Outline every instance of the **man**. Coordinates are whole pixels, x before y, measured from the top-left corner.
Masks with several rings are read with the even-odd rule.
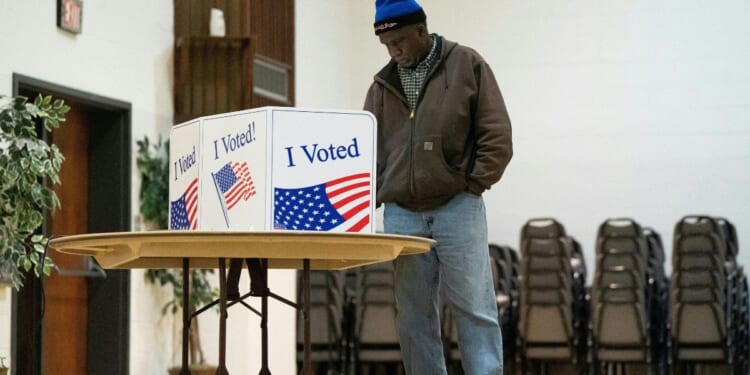
[[[425,12],[415,0],[376,0],[375,32],[392,59],[376,76],[367,94],[365,109],[373,113],[378,120],[377,204],[384,204],[384,227],[386,233],[413,235],[434,238],[438,244],[428,253],[398,258],[396,262],[396,300],[398,308],[397,322],[404,365],[407,374],[420,375],[446,374],[440,330],[439,299],[444,299],[453,309],[458,332],[463,367],[466,374],[502,374],[502,344],[489,259],[485,208],[481,194],[500,179],[512,155],[511,126],[502,97],[490,67],[476,51],[427,32]]]

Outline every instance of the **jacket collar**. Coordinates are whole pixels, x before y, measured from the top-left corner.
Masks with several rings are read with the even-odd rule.
[[[380,81],[390,86],[395,90],[403,96],[404,92],[398,72],[397,65],[392,59],[375,75],[375,81]],[[447,56],[457,44],[454,42],[449,41],[437,34],[432,34],[437,40],[437,53],[439,57],[432,68],[426,79],[428,80],[435,70],[440,66]]]

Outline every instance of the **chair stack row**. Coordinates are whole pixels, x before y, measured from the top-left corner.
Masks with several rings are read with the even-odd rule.
[[[585,348],[588,312],[585,301],[585,263],[576,241],[567,235],[563,226],[553,219],[543,218],[529,220],[521,230],[521,263],[518,330],[520,355],[519,362],[520,368],[524,373],[559,372],[566,367],[570,371],[585,364],[585,358],[581,357],[582,348]]]
[[[743,270],[736,262],[738,243],[734,227],[727,219],[696,215],[685,217],[677,223],[674,230],[673,251],[673,275],[670,290],[670,305],[672,309],[670,317],[672,345],[675,367],[678,372],[702,364],[718,366],[724,364],[728,374],[747,374],[747,349],[747,281]]]
[[[344,273],[337,271],[310,271],[310,327],[311,361],[314,367],[315,373],[340,372],[344,365],[344,352],[346,348],[346,344],[342,330],[345,326],[344,315],[345,308]],[[300,311],[297,315],[297,359],[298,367],[302,369],[304,335],[303,324],[304,315]],[[301,273],[298,273],[298,301],[302,301],[302,282]]]
[[[396,323],[395,276],[393,262],[384,262],[356,269],[355,302],[355,315],[353,339],[354,345],[354,360],[358,373],[365,369],[368,373],[379,369],[388,373],[395,373],[401,369],[401,356]]]
[[[380,371],[392,372],[401,367],[401,358],[396,327],[396,312],[393,262],[384,262],[347,271],[310,271],[311,298],[310,309],[311,329],[310,333],[311,357],[314,373],[331,374],[370,373]],[[299,310],[297,328],[297,367],[301,369],[303,354],[303,314]],[[298,272],[298,291],[302,293],[301,280],[301,272]],[[302,300],[299,294],[298,301]]]
[[[586,285],[586,264],[581,247],[560,222],[550,218],[531,219],[521,228],[519,249],[491,244],[488,251],[502,332],[506,374],[570,374],[617,375],[750,374],[750,298],[747,279],[742,266],[737,263],[739,247],[735,228],[729,220],[703,215],[684,217],[675,225],[672,244],[671,277],[665,272],[665,248],[658,233],[629,218],[607,219],[598,228],[590,289]],[[341,374],[403,374],[396,326],[395,277],[392,261],[341,272],[312,271],[311,278],[312,357],[316,373]],[[449,374],[463,374],[456,330],[449,308],[443,308],[441,313],[446,365]],[[298,328],[298,362],[302,359],[302,330]]]
[[[648,282],[646,293],[650,324],[651,354],[651,361],[658,374],[666,374],[669,368],[670,356],[669,326],[668,322],[669,310],[669,290],[670,280],[664,269],[665,263],[665,251],[660,234],[651,228],[644,227],[643,231],[646,239],[648,250],[647,278]]]
[[[591,356],[595,368],[602,373],[622,373],[634,368],[651,369],[654,374],[666,372],[668,355],[664,348],[667,341],[666,309],[667,281],[663,270],[664,254],[660,238],[653,230],[643,228],[631,218],[605,220],[597,231],[595,271],[591,289]]]

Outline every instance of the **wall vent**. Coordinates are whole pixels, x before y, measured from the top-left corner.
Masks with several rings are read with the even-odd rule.
[[[256,57],[254,60],[254,74],[253,78],[254,94],[285,103],[289,103],[289,69],[284,65],[271,62],[264,59],[260,59]]]

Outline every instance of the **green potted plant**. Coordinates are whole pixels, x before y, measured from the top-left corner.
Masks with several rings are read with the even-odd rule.
[[[136,142],[138,148],[136,163],[141,176],[140,197],[140,211],[145,227],[153,229],[167,229],[168,223],[169,191],[169,143],[162,141],[161,136],[153,145],[146,135]],[[150,269],[145,272],[145,278],[148,283],[172,287],[173,297],[162,307],[162,314],[170,313],[175,314],[181,309],[184,295],[181,269]],[[196,269],[191,270],[190,301],[191,314],[201,307],[213,301],[218,295],[217,289],[210,284],[207,275],[214,270]],[[209,374],[213,375],[216,371],[216,366],[206,365],[202,349],[198,326],[198,319],[192,322],[189,329],[190,353],[190,370],[193,375]],[[168,369],[170,374],[178,374],[180,370],[179,366]]]
[[[4,362],[5,357],[0,357],[0,375],[7,375],[9,370],[8,366],[7,368]]]
[[[44,220],[45,214],[60,206],[60,201],[49,184],[60,184],[59,171],[64,157],[55,145],[50,145],[41,138],[36,126],[40,123],[45,131],[50,132],[59,127],[69,109],[62,100],[52,100],[51,96],[44,97],[40,95],[31,104],[23,96],[11,97],[0,96],[0,172],[0,244],[0,275],[18,291],[23,285],[24,274],[33,270],[34,276],[49,275],[53,265],[51,259],[46,256],[45,249],[48,238],[38,231]]]
[[[136,162],[137,168],[140,173],[141,178],[139,210],[145,227],[152,229],[166,229],[168,224],[169,164],[169,141],[163,142],[161,137],[152,145],[147,135],[144,138],[136,142],[138,148]]]

